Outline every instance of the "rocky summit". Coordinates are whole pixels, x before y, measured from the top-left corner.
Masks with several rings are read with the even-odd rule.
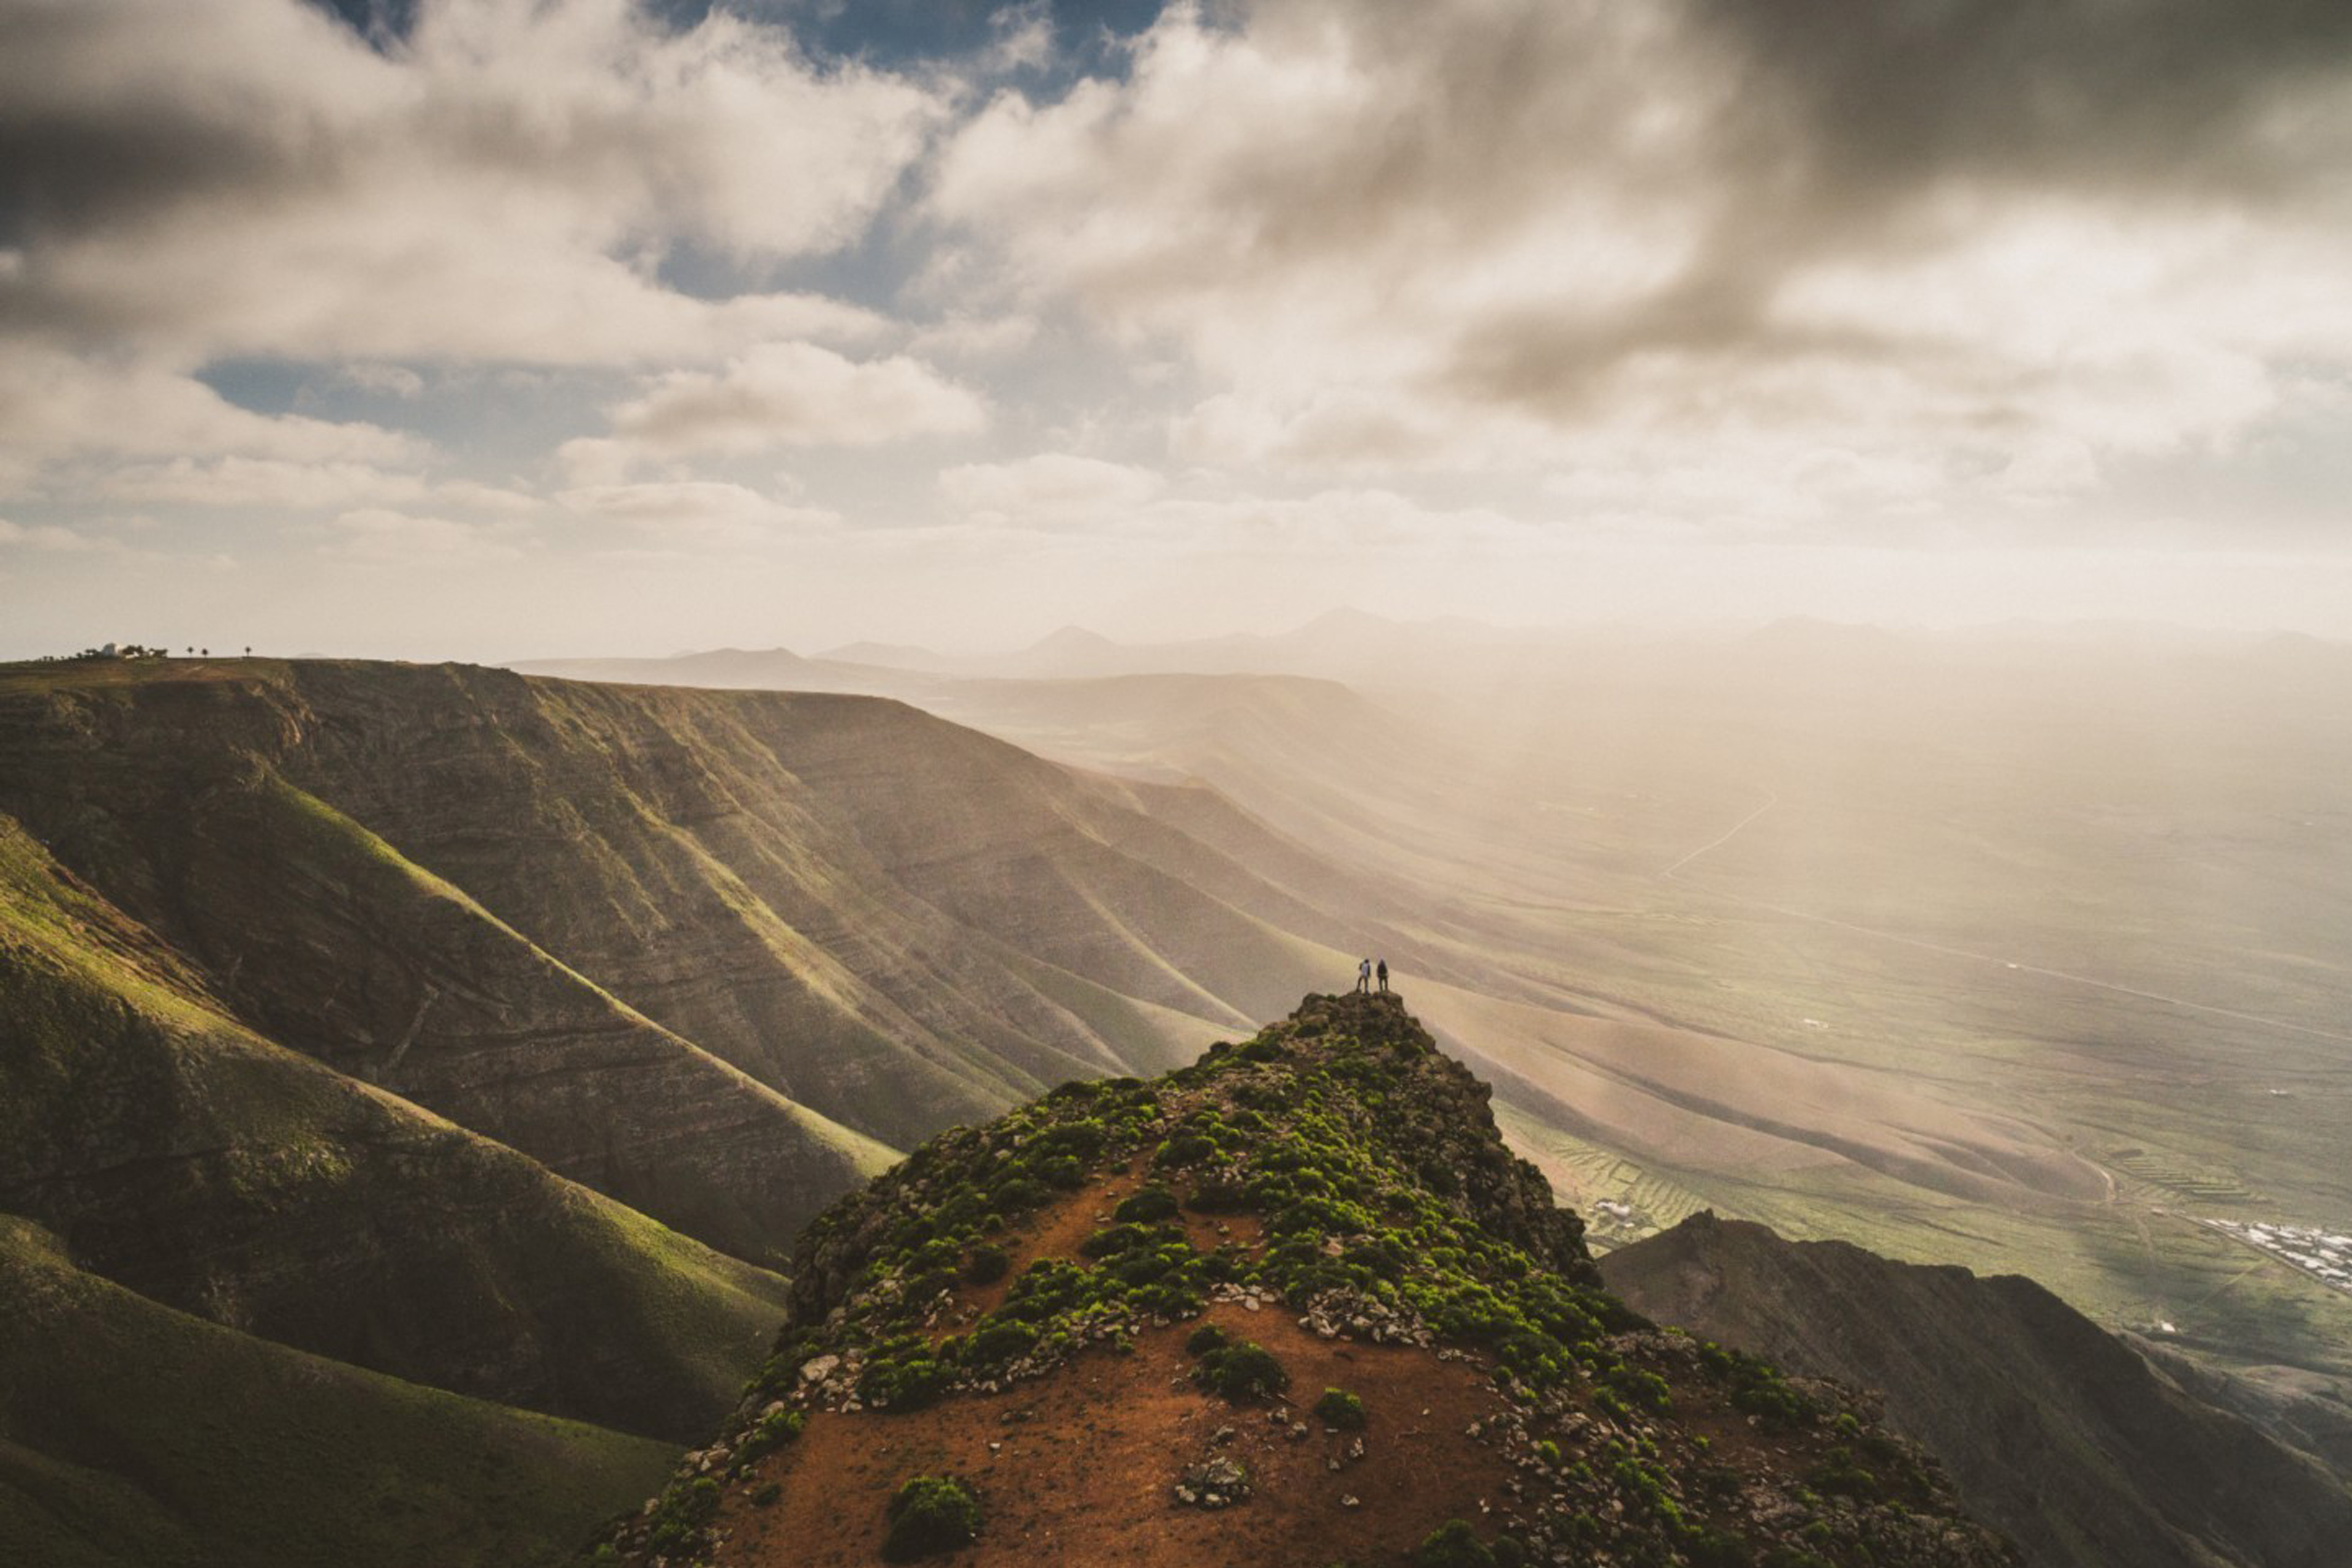
[[[1605,1290],[1573,1216],[1498,1137],[1484,1085],[1444,1054],[1394,995],[1311,995],[1286,1020],[1162,1077],[1070,1083],[983,1127],[951,1129],[816,1219],[799,1244],[784,1328],[736,1413],[656,1496],[589,1549],[592,1563],[828,1566],[950,1554],[956,1563],[1404,1564],[1996,1565],[2018,1561],[2008,1542],[1964,1516],[1935,1461],[1874,1422],[1863,1396],[1647,1321]]]

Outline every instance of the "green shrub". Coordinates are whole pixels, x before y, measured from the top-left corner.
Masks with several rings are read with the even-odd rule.
[[[805,1424],[805,1415],[799,1410],[787,1408],[764,1416],[751,1426],[736,1451],[738,1463],[747,1463],[799,1436]]]
[[[924,1353],[917,1352],[897,1361],[878,1361],[869,1364],[858,1379],[858,1396],[865,1404],[896,1413],[907,1413],[925,1408],[936,1402],[954,1382],[953,1369]]]
[[[1463,1520],[1451,1520],[1426,1537],[1412,1553],[1413,1568],[1496,1568],[1496,1553],[1477,1540],[1472,1526]]]
[[[1884,1490],[1877,1476],[1856,1463],[1852,1451],[1842,1445],[1830,1449],[1822,1462],[1808,1474],[1806,1481],[1812,1489],[1826,1496],[1843,1496],[1860,1502],[1874,1501]]]
[[[882,1552],[887,1561],[901,1563],[953,1551],[976,1540],[983,1517],[977,1495],[967,1483],[953,1478],[918,1476],[905,1482],[890,1500],[886,1511],[889,1526]]]
[[[1730,1386],[1733,1407],[1759,1417],[1766,1429],[1810,1425],[1822,1414],[1812,1402],[1787,1383],[1778,1367],[1745,1352],[1708,1342],[1700,1347],[1700,1362],[1717,1380]]]
[[[1151,1243],[1155,1238],[1150,1229],[1131,1224],[1120,1224],[1094,1233],[1081,1243],[1077,1250],[1081,1256],[1092,1259],[1101,1259]]]
[[[1222,1152],[1215,1141],[1199,1132],[1181,1131],[1163,1142],[1155,1152],[1153,1164],[1161,1169],[1197,1163],[1216,1156]]]
[[[1742,1538],[1709,1528],[1685,1538],[1681,1548],[1693,1568],[1749,1568],[1754,1561],[1752,1552]]]
[[[965,1269],[965,1278],[973,1284],[986,1285],[994,1283],[1003,1279],[1010,1268],[1010,1255],[1003,1247],[991,1243],[982,1243],[971,1249]]]
[[[782,1491],[781,1483],[769,1481],[754,1489],[750,1495],[750,1500],[754,1506],[761,1508],[771,1507],[780,1500]]]
[[[1357,1395],[1335,1387],[1327,1387],[1314,1406],[1314,1413],[1326,1426],[1340,1430],[1362,1430],[1368,1419],[1362,1402]]]
[[[1114,1220],[1124,1223],[1150,1223],[1172,1219],[1179,1212],[1180,1206],[1174,1194],[1166,1188],[1154,1185],[1141,1189],[1120,1203],[1114,1211]]]
[[[1082,1160],[1092,1158],[1102,1147],[1106,1135],[1103,1124],[1099,1121],[1081,1120],[1054,1126],[1041,1132],[1029,1142],[1024,1152],[1048,1156],[1067,1157]]]
[[[1015,1175],[1003,1180],[992,1190],[989,1200],[992,1209],[1003,1214],[1015,1213],[1036,1207],[1045,1202],[1051,1195],[1050,1189],[1043,1183],[1026,1175]]]
[[[992,1321],[972,1334],[968,1343],[966,1356],[971,1364],[982,1367],[999,1367],[1019,1359],[1035,1346],[1038,1337],[1036,1330],[1026,1323],[1016,1321]]]
[[[1187,1337],[1184,1347],[1187,1353],[1196,1357],[1200,1357],[1228,1343],[1229,1338],[1223,1330],[1212,1323],[1202,1323]]]
[[[1253,1342],[1242,1342],[1220,1346],[1205,1353],[1195,1374],[1204,1388],[1234,1403],[1269,1397],[1288,1388],[1290,1377],[1272,1352]]]
[[[1655,1413],[1665,1413],[1671,1406],[1671,1389],[1664,1380],[1653,1373],[1621,1363],[1604,1374],[1603,1380],[1607,1386],[1620,1394],[1631,1405]]]
[[[700,1549],[709,1525],[718,1513],[721,1495],[717,1480],[703,1475],[682,1485],[674,1485],[663,1494],[650,1521],[648,1544],[654,1554],[685,1558]]]

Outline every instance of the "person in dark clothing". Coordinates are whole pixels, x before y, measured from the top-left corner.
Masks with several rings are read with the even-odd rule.
[[[1383,957],[1379,963],[1377,968],[1378,990],[1383,994],[1390,992],[1389,978],[1389,968]]]

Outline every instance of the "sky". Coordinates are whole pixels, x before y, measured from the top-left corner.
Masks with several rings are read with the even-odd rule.
[[[1337,606],[1529,624],[1757,622],[1791,614],[1905,625],[2112,618],[2352,636],[2352,14],[2339,0],[1248,0],[994,5],[966,0],[0,0],[0,658],[106,641],[478,660],[887,639],[959,649],[1015,645],[1069,622],[1137,640],[1288,627]]]

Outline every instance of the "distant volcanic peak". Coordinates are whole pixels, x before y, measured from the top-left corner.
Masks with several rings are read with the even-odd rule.
[[[1076,624],[1067,624],[1057,628],[1033,644],[1027,651],[1094,651],[1121,647],[1108,637]]]
[[[1801,1542],[1819,1562],[1985,1568],[2012,1561],[1998,1540],[1956,1519],[1942,1480],[1916,1452],[1874,1430],[1837,1390],[1791,1384],[1763,1362],[1657,1331],[1600,1289],[1576,1220],[1499,1141],[1481,1086],[1391,996],[1313,996],[1285,1020],[1159,1079],[1070,1083],[984,1127],[946,1132],[811,1226],[795,1261],[793,1310],[775,1351],[719,1441],[691,1455],[672,1488],[607,1542],[631,1561],[815,1564],[875,1562],[900,1489],[929,1476],[969,1489],[981,1524],[959,1563],[1394,1560],[1454,1519],[1507,1561],[1746,1561]]]

